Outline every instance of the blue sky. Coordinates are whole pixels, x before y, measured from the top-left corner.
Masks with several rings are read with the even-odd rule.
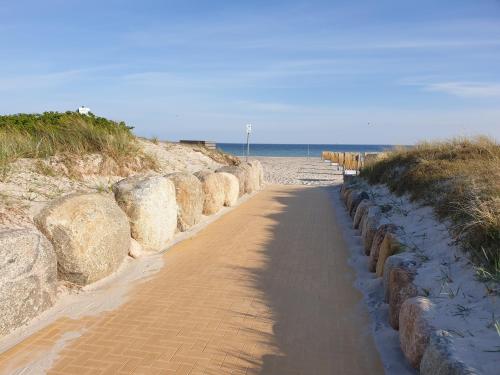
[[[0,1],[0,113],[34,112],[74,109],[84,103],[95,113],[134,125],[137,134],[172,140],[184,138],[212,139],[221,142],[242,142],[247,121],[253,124],[255,142],[284,143],[412,143],[419,140],[464,135],[486,134],[500,139],[500,0],[338,1],[237,1],[172,1],[86,0]]]

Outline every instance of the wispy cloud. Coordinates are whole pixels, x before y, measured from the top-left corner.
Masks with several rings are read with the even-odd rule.
[[[104,71],[114,69],[123,65],[113,64],[94,67],[77,69],[73,69],[54,72],[34,74],[29,74],[10,76],[0,76],[0,91],[6,91],[20,89],[36,89],[56,87],[70,83],[86,77],[93,76]]]
[[[440,92],[460,97],[471,98],[484,98],[491,97],[500,98],[500,83],[465,82],[442,82],[438,83],[432,83],[425,86],[426,91]]]

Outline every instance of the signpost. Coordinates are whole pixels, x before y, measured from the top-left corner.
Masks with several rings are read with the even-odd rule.
[[[252,131],[252,126],[251,124],[247,124],[246,126],[247,142],[247,147],[246,160],[248,163],[249,151],[249,141],[250,135]]]

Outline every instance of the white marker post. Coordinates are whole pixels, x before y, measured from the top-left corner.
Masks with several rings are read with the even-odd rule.
[[[247,124],[246,126],[247,142],[247,149],[246,160],[248,163],[249,151],[249,141],[250,135],[252,131],[252,126],[251,124]]]

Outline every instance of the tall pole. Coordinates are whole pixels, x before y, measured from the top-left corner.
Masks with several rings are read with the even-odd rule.
[[[247,132],[247,147],[246,160],[248,163],[249,151],[249,140],[250,134],[251,133]]]
[[[248,163],[249,153],[249,140],[252,129],[252,125],[251,124],[247,124],[246,126],[247,140],[247,145],[246,160]]]

